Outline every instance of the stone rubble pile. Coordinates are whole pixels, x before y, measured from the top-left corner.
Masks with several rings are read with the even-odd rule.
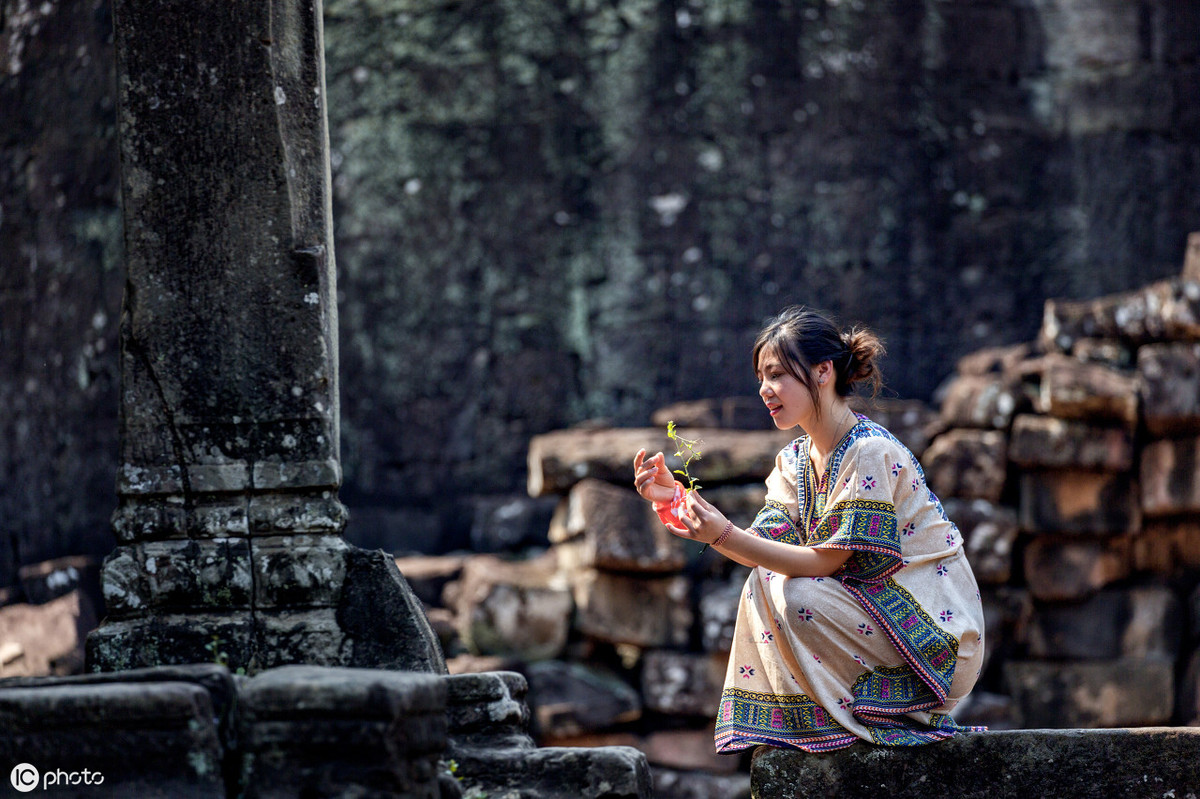
[[[862,403],[860,409],[892,431],[921,458],[931,484],[962,531],[985,601],[989,658],[980,685],[958,714],[959,721],[1013,727],[1102,727],[1200,723],[1200,326],[1200,235],[1193,235],[1184,276],[1118,295],[1082,302],[1050,301],[1039,341],[979,351],[965,358],[939,392],[937,411],[919,402],[883,399]],[[533,730],[542,745],[619,743],[639,747],[650,761],[660,797],[746,796],[746,759],[713,755],[712,717],[720,691],[744,569],[669,534],[632,488],[632,455],[640,448],[674,454],[664,426],[673,419],[686,437],[703,439],[703,458],[691,467],[708,498],[744,527],[763,503],[763,482],[779,449],[796,435],[771,429],[755,398],[687,402],[658,411],[647,428],[580,427],[539,435],[530,442],[528,487],[532,503],[554,501],[555,509],[541,546],[503,553],[399,558],[398,565],[423,601],[446,650],[451,672],[511,667],[528,677]]]

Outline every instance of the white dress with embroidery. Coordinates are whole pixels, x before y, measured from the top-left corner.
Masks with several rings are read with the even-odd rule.
[[[920,465],[908,449],[883,428],[862,416],[833,451],[824,475],[816,475],[808,457],[809,439],[804,436],[781,450],[767,484],[767,501],[749,530],[759,536],[796,545],[852,550],[853,554],[833,577],[789,578],[757,566],[750,574],[741,598],[728,671],[716,722],[716,746],[718,752],[732,752],[761,744],[818,751],[841,748],[861,739],[884,745],[917,745],[945,738],[963,729],[948,714],[976,683],[983,657],[983,615],[978,587],[963,551],[963,538],[927,485]]]

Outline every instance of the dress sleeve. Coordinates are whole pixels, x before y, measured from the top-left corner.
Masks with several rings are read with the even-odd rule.
[[[901,467],[901,453],[885,438],[869,438],[855,443],[845,454],[834,478],[837,482],[825,510],[809,540],[810,546],[854,551],[836,576],[867,583],[880,582],[903,567],[895,501]]]
[[[798,460],[799,444],[794,442],[786,447],[777,455],[774,467],[766,482],[767,493],[765,503],[748,530],[762,538],[798,545],[803,542],[796,524],[798,517]]]

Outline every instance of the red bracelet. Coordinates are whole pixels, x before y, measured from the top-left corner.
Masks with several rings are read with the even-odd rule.
[[[734,528],[732,521],[728,521],[722,533],[712,544],[713,547],[720,547],[731,534]]]

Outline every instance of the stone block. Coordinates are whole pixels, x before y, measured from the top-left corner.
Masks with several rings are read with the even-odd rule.
[[[1133,726],[1142,727],[1168,723],[1172,716],[1175,694],[1174,664],[1171,660],[1160,658],[1126,658],[1106,661],[1083,661],[1066,663],[1035,661],[1010,661],[1005,664],[1005,679],[1018,709],[1021,725],[1028,728],[1088,728]]]
[[[1048,659],[1088,659],[1152,658],[1173,659],[1179,650],[1183,614],[1180,603],[1172,591],[1162,586],[1119,590],[1108,589],[1078,603],[1036,603],[1030,624],[1029,653],[1032,657]]]
[[[340,535],[347,522],[348,511],[332,492],[313,493],[254,494],[249,498],[248,515],[250,530],[257,535],[301,534],[320,535]]]
[[[22,686],[0,688],[0,756],[6,764],[29,764],[41,771],[45,789],[76,796],[133,796],[161,799],[180,796],[221,798],[226,795],[223,770],[223,752],[213,700],[202,685],[178,681],[71,683],[32,681]],[[26,771],[26,779],[37,780]]]
[[[147,592],[142,596],[150,607],[180,609],[218,609],[249,608],[252,602],[253,578],[251,574],[251,554],[249,541],[243,538],[149,541],[133,548],[134,558],[139,558]]]
[[[578,630],[585,635],[605,641],[645,647],[682,647],[689,642],[694,615],[690,602],[690,584],[686,577],[680,576],[654,578],[590,571],[578,576],[575,586]]]
[[[91,671],[120,671],[158,666],[213,662],[235,669],[258,667],[255,659],[257,634],[252,618],[246,613],[222,614],[189,613],[155,615],[147,618],[111,619],[89,634],[86,641],[86,670]]]
[[[533,749],[478,749],[456,755],[465,794],[501,797],[518,796],[522,799],[559,799],[566,796],[575,799],[653,799],[654,795],[649,766],[643,754],[635,748],[624,746],[552,747]]]
[[[641,447],[651,454],[662,451],[667,455],[668,467],[677,468],[674,450],[663,429],[569,429],[533,436],[528,451],[528,493],[535,497],[553,493],[564,494],[578,481],[590,477],[623,486],[632,485],[632,458]],[[780,450],[796,437],[790,431],[739,431],[712,429],[680,429],[680,434],[690,438],[701,438],[703,459],[692,467],[701,485],[710,486],[727,482],[762,482],[770,472]]]
[[[459,579],[467,557],[461,555],[427,556],[414,556],[394,558],[397,567],[421,602],[430,607],[442,606],[443,602],[443,592],[447,585]]]
[[[546,546],[546,535],[556,503],[553,498],[535,499],[523,494],[476,497],[471,500],[471,524],[469,535],[472,551],[478,553],[492,553],[515,552],[529,547]]]
[[[1092,423],[1104,421],[1121,424],[1131,429],[1137,424],[1139,398],[1137,380],[1134,374],[1095,362],[1085,362],[1063,355],[1051,354],[1042,358],[1040,387],[1036,408],[1043,414],[1066,419],[1084,420]]]
[[[1082,799],[1093,797],[1185,797],[1200,785],[1200,729],[1160,728],[1152,729],[1060,730],[1020,730],[961,734],[930,746],[885,748],[859,744],[829,753],[811,754],[796,750],[761,747],[754,751],[750,774],[755,798],[794,799],[816,795],[846,799],[876,799],[882,796],[906,797],[954,796],[966,799],[1026,799],[1031,796]]]
[[[1200,280],[1179,278],[1152,283],[1135,290],[1106,296],[1092,300],[1048,300],[1045,306],[1040,341],[1048,351],[1068,352],[1079,338],[1105,338],[1126,341],[1134,345],[1167,340],[1200,340]]]
[[[254,583],[255,605],[256,609],[271,609],[295,607],[335,607],[339,601],[346,574],[346,555],[349,547],[340,536],[298,535],[253,537],[250,542],[254,567],[256,571]]]
[[[715,722],[699,729],[669,729],[653,731],[645,736],[639,748],[643,751],[652,767],[664,767],[679,770],[692,770],[718,774],[732,774],[738,770],[738,758],[715,753],[714,734]]]
[[[537,740],[552,740],[604,731],[639,719],[642,714],[642,698],[635,689],[615,674],[598,666],[552,660],[528,664],[524,672],[529,686],[528,697],[532,718],[532,731]]]
[[[702,646],[705,652],[727,653],[731,650],[738,608],[748,570],[744,567],[739,566],[732,579],[719,581],[707,581],[702,584],[698,610]]]
[[[531,748],[535,745],[529,734],[530,711],[526,701],[528,693],[528,682],[523,675],[509,671],[494,671],[487,673],[468,673],[449,676],[443,680],[447,689],[447,716],[450,739],[448,753],[453,756],[463,748],[484,746],[491,747]]]
[[[1152,572],[1166,576],[1179,576],[1189,570],[1200,569],[1200,519],[1189,517],[1167,517],[1160,519],[1148,519],[1144,524],[1142,531],[1132,539],[1132,548],[1135,569]]]
[[[1187,660],[1187,664],[1180,683],[1176,709],[1179,722],[1193,727],[1200,726],[1200,649],[1196,649]]]
[[[241,783],[247,798],[265,799],[311,795],[397,795],[425,799],[437,799],[441,794],[438,786],[439,762],[447,745],[446,686],[441,676],[387,670],[288,666],[263,672],[241,684],[239,692],[238,751]]]
[[[731,397],[725,398],[677,402],[654,411],[650,421],[655,427],[664,428],[673,420],[680,428],[715,428],[749,430],[774,430],[774,425],[761,399],[754,397]]]
[[[718,706],[726,672],[727,658],[724,654],[695,654],[665,650],[653,650],[645,653],[642,659],[641,692],[648,710],[669,715],[712,717]],[[711,735],[708,748],[712,749]]]
[[[97,559],[84,556],[69,556],[26,565],[19,567],[16,575],[20,590],[19,596],[31,604],[41,604],[73,592],[88,583],[87,588],[92,588],[98,584],[99,563]]]
[[[1192,232],[1188,237],[1181,277],[1185,280],[1200,282],[1200,232]]]
[[[1024,471],[1019,478],[1019,516],[1021,529],[1038,533],[1117,534],[1133,532],[1139,528],[1141,515],[1131,475],[1126,472],[1096,472],[1072,470],[1068,471]]]
[[[999,431],[954,429],[934,439],[924,454],[923,461],[929,484],[938,496],[944,499],[953,497],[985,499],[994,503],[999,502],[1004,490],[1006,474],[1006,436]]]
[[[1033,610],[1033,600],[1029,591],[1022,588],[984,586],[981,590],[981,601],[984,615],[985,629],[984,641],[985,651],[981,672],[985,673],[993,661],[1002,662],[1026,651]]]
[[[981,499],[969,500],[951,498],[943,501],[944,510],[962,533],[968,558],[977,580],[982,584],[1005,584],[1012,574],[1013,548],[1019,532],[1016,512],[1010,508]]]
[[[1133,462],[1133,437],[1127,429],[1119,427],[1097,427],[1083,422],[1066,420],[1050,416],[1023,414],[1014,418],[1009,440],[1008,460],[1025,469],[1090,469],[1116,472],[1131,469]]]
[[[1143,512],[1148,516],[1195,513],[1200,510],[1200,436],[1181,439],[1166,439],[1150,442],[1142,449],[1140,470],[1141,502]]]
[[[1007,429],[1014,415],[1018,410],[1028,407],[1030,403],[1023,391],[1020,382],[1008,374],[995,374],[977,375],[959,374],[942,388],[940,419],[945,426],[953,428],[958,427],[994,429]]]
[[[1131,541],[1125,537],[1116,537],[1103,540],[1073,540],[1046,536],[1029,542],[1024,551],[1024,569],[1026,582],[1031,593],[1037,599],[1048,601],[1072,601],[1086,598],[1108,585],[1128,576],[1131,571]]]
[[[493,556],[477,556],[466,560],[460,580],[446,588],[446,601],[458,618],[460,637],[473,654],[511,656],[533,661],[556,657],[566,644],[573,607],[570,589],[557,573],[553,556],[530,561],[508,562]]]
[[[1164,437],[1200,433],[1200,343],[1166,343],[1145,345],[1138,350],[1137,369],[1140,380],[1144,424],[1151,436]]]
[[[339,624],[338,615],[334,608],[279,610],[269,613],[259,613],[254,616],[256,649],[254,666],[258,669],[272,669],[300,663],[318,666],[338,666],[345,662],[344,656],[348,648],[345,633]]]
[[[555,543],[575,550],[571,559],[574,568],[597,568],[618,571],[656,573],[680,571],[686,563],[682,539],[670,533],[658,518],[650,504],[641,498],[636,491],[589,478],[581,481],[572,488],[557,510],[550,531],[550,539]]]
[[[653,774],[654,794],[657,799],[751,799],[751,779],[749,773],[725,774],[715,774],[703,771],[678,770],[655,765],[652,770]]]
[[[1119,340],[1085,338],[1076,340],[1070,350],[1069,354],[1078,360],[1085,362],[1096,362],[1121,370],[1132,370],[1136,365],[1136,351],[1131,345]]]
[[[87,596],[78,588],[67,594],[37,605],[21,603],[0,607],[0,677],[31,676],[72,673],[83,670],[84,636],[98,623],[97,613]]]
[[[995,347],[986,347],[975,350],[960,358],[956,365],[957,374],[969,376],[984,376],[1018,372],[1022,363],[1031,357],[1034,348],[1028,342],[1019,344]]]

